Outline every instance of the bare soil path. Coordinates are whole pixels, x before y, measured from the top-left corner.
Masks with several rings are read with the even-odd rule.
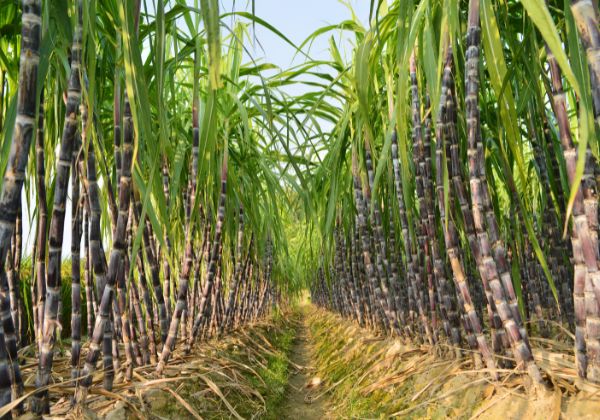
[[[323,389],[319,378],[315,376],[311,355],[310,334],[307,324],[305,312],[307,308],[304,305],[301,309],[302,317],[298,326],[298,330],[290,356],[291,366],[293,372],[290,377],[286,391],[286,397],[281,407],[280,412],[284,419],[297,419],[308,420],[333,418],[328,414],[327,407],[328,407],[327,400],[328,394],[323,395]]]

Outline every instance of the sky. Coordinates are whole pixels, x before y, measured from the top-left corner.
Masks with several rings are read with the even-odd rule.
[[[338,23],[352,18],[350,5],[360,21],[366,26],[368,22],[370,4],[370,0],[254,0],[255,8],[255,14],[278,29],[295,44],[299,45],[312,33],[317,29],[324,26]],[[288,67],[292,64],[298,64],[302,63],[302,57],[298,55],[293,62],[295,53],[294,49],[270,31],[256,24],[256,37],[262,47],[256,46],[254,53],[254,58],[265,57],[266,61],[284,68]],[[328,58],[328,36],[323,36],[310,49],[310,56],[318,60]],[[222,11],[238,11],[242,10],[251,11],[250,0],[221,0]]]
[[[363,25],[367,26],[369,16],[370,0],[254,0],[255,7],[254,11],[256,15],[276,28],[298,46],[312,33],[317,29],[324,26],[338,23],[353,18],[349,5]],[[271,31],[257,24],[255,28],[255,37],[258,42],[248,47],[249,52],[254,60],[272,63],[283,69],[303,63],[303,56],[297,54],[294,48]],[[317,39],[310,47],[308,54],[314,59],[325,59],[329,58],[328,47],[329,36],[334,35],[339,41],[341,34],[333,32]],[[23,194],[24,221],[23,225],[24,249],[26,254],[30,254],[35,238],[35,226],[29,226],[29,210]],[[251,11],[251,0],[221,0],[221,14],[233,11]],[[62,253],[62,259],[70,258],[71,232],[70,199],[68,199]],[[342,53],[349,57],[352,52],[352,45],[347,41],[339,43]],[[296,86],[283,87],[289,90],[288,94],[297,94],[302,87]],[[232,20],[224,22],[231,27]],[[187,0],[192,5],[195,1]]]

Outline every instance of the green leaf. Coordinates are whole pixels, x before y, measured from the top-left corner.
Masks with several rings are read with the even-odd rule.
[[[220,75],[221,59],[220,30],[219,7],[219,0],[201,0],[201,7],[202,15],[207,34],[209,53],[209,75],[212,88],[217,90],[221,85]]]

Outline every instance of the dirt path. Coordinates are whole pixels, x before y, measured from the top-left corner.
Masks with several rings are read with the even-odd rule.
[[[323,390],[321,386],[313,386],[319,381],[314,375],[311,357],[310,344],[310,336],[306,322],[306,317],[304,313],[298,327],[298,332],[290,356],[292,371],[286,391],[286,398],[281,408],[281,413],[284,419],[299,419],[306,420],[330,418],[327,414],[327,395],[322,395],[318,400],[312,400],[317,396],[321,395]]]

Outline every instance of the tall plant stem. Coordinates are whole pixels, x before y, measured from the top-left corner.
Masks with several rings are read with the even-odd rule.
[[[525,330],[520,323],[520,316],[516,305],[510,272],[506,270],[504,246],[498,236],[498,229],[490,201],[485,170],[479,111],[479,59],[480,39],[479,0],[470,0],[468,15],[467,42],[465,78],[468,152],[472,205],[475,227],[482,254],[482,263],[485,268],[483,272],[488,278],[488,283],[496,303],[497,310],[507,334],[510,338],[513,352],[519,366],[527,370],[531,378],[537,383],[543,382],[540,373],[534,361]],[[489,252],[493,249],[494,255]]]
[[[65,213],[69,176],[77,127],[77,118],[81,97],[81,82],[80,78],[81,66],[82,31],[83,8],[81,0],[77,6],[77,24],[75,30],[72,48],[70,75],[68,85],[65,119],[56,171],[56,176],[52,215],[49,233],[49,251],[46,284],[46,299],[44,317],[42,341],[38,371],[36,379],[36,386],[43,389],[50,381],[53,359],[55,342],[59,325],[58,313],[61,287],[61,261]],[[32,400],[33,413],[40,414],[49,412],[49,407],[47,399],[48,392],[44,390],[37,393]]]

